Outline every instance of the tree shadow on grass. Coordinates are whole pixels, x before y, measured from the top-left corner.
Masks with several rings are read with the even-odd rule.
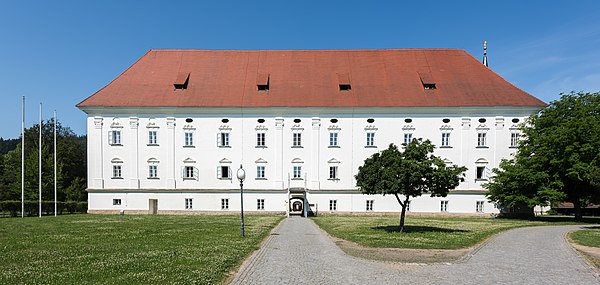
[[[454,229],[426,226],[417,226],[405,225],[403,232],[406,233],[420,233],[435,232],[450,233],[454,233],[469,232],[468,230]],[[376,227],[372,227],[372,229],[377,230],[388,232],[400,232],[400,226],[378,226]]]
[[[555,222],[577,222],[573,216],[538,216],[531,218],[532,217],[528,217],[518,218],[520,217],[503,218],[501,219],[512,220],[523,220],[532,221]],[[582,221],[578,221],[584,223],[596,224],[600,223],[600,217],[588,216],[582,218]]]

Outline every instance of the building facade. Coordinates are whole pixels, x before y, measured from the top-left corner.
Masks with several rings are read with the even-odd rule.
[[[508,83],[462,50],[442,49],[401,49],[397,50],[319,51],[236,51],[152,50],[107,86],[78,105],[88,116],[88,178],[89,212],[179,213],[240,212],[240,186],[235,174],[241,165],[245,169],[244,194],[245,211],[297,214],[399,212],[400,208],[394,196],[362,195],[356,186],[354,175],[367,157],[388,147],[390,143],[400,145],[416,138],[430,139],[437,147],[434,153],[444,158],[447,163],[467,166],[464,182],[446,197],[418,197],[411,201],[409,211],[416,213],[498,213],[498,206],[486,201],[483,185],[502,160],[514,154],[519,137],[518,126],[542,106],[542,102]]]

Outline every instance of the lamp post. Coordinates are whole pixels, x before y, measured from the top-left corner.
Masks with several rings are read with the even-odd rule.
[[[243,237],[245,236],[244,229],[244,219],[243,200],[243,182],[245,179],[245,171],[242,166],[241,164],[240,167],[237,172],[237,177],[240,182],[240,187],[241,193],[240,191],[241,199],[241,236]]]

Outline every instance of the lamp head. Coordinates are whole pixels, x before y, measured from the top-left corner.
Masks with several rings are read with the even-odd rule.
[[[237,176],[238,180],[242,181],[245,180],[245,171],[242,166],[241,164],[240,167],[237,171]]]

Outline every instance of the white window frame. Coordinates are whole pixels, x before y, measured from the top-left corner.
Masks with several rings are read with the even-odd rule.
[[[329,200],[329,211],[337,211],[337,200],[333,199]]]
[[[366,211],[373,211],[374,200],[366,200]]]
[[[121,130],[119,129],[113,129],[111,130],[110,131],[110,145],[122,145],[121,134]]]
[[[476,212],[479,213],[483,213],[484,211],[484,201],[476,201]]]
[[[155,129],[149,129],[148,132],[148,144],[146,145],[152,145],[150,146],[157,145],[158,145],[158,141],[157,139],[158,135],[158,131]]]
[[[221,198],[221,210],[229,210],[229,198]]]
[[[230,165],[224,164],[222,164],[218,166],[217,171],[217,175],[218,179],[223,180],[232,180],[232,170]],[[224,172],[225,170],[225,174]]]
[[[148,167],[148,178],[151,179],[157,179],[158,177],[158,165],[156,164],[149,164]]]
[[[339,171],[338,165],[329,165],[329,180],[339,180],[339,174],[338,169]]]
[[[302,179],[302,165],[293,165],[293,174],[292,179]]]
[[[450,132],[442,132],[441,135],[441,147],[449,147],[450,145]]]
[[[413,137],[413,133],[404,133],[404,140],[403,144],[406,145],[410,144],[410,141],[411,143]]]
[[[115,179],[122,179],[122,163],[113,163],[112,168],[112,178]]]
[[[449,201],[447,200],[441,200],[440,203],[440,212],[448,212],[448,207]]]
[[[224,148],[231,147],[230,142],[230,133],[228,132],[220,132],[218,135],[218,147],[222,147]]]
[[[256,179],[266,179],[265,173],[266,167],[265,165],[257,165],[256,168]]]
[[[339,133],[337,132],[330,132],[329,135],[329,147],[339,147],[338,139],[339,135]]]
[[[256,147],[266,147],[266,132],[261,131],[256,133],[257,141]]]
[[[510,146],[511,148],[515,148],[518,147],[519,137],[519,133],[515,132],[511,132],[510,142]]]
[[[194,132],[192,131],[185,131],[184,134],[184,147],[194,147]]]
[[[300,132],[294,132],[292,135],[292,147],[302,147],[302,133]]]
[[[483,147],[481,148],[487,147],[487,133],[485,132],[478,132],[477,135],[477,147]]]
[[[265,210],[265,199],[257,199],[257,210]]]
[[[487,180],[486,173],[485,174],[486,166],[484,165],[477,165],[476,168],[476,180]],[[481,173],[480,171],[481,169]]]
[[[375,145],[375,132],[371,131],[368,131],[366,134],[366,147],[374,147]]]
[[[185,198],[185,210],[193,210],[193,198]]]

